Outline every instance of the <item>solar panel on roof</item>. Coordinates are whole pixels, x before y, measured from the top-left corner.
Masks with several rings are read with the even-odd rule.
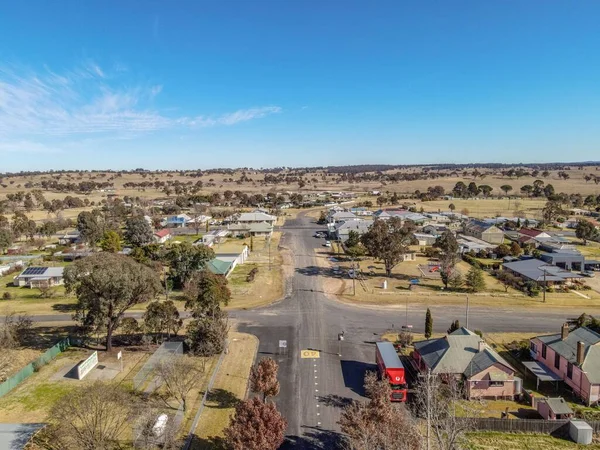
[[[29,267],[31,268],[27,268],[23,273],[23,275],[40,275],[45,273],[48,268],[46,267]]]

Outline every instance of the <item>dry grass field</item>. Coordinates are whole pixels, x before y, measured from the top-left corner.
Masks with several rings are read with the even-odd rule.
[[[227,426],[238,401],[245,399],[250,371],[253,364],[258,346],[258,339],[253,335],[232,331],[229,335],[230,340],[229,349],[215,378],[213,388],[208,395],[206,405],[196,429],[191,448],[197,450],[215,448],[213,444],[216,439],[223,436],[223,431]]]
[[[549,177],[537,177],[525,176],[518,179],[505,177],[498,171],[480,168],[480,173],[489,174],[482,178],[473,179],[470,168],[468,175],[463,175],[462,169],[455,172],[448,170],[442,170],[438,172],[453,175],[432,179],[391,182],[374,181],[351,183],[346,180],[340,180],[338,174],[329,174],[325,176],[322,170],[310,171],[304,175],[304,179],[309,181],[304,188],[299,189],[297,184],[263,184],[265,174],[250,170],[245,173],[252,181],[237,182],[243,174],[240,170],[230,174],[205,174],[200,177],[183,176],[178,172],[146,173],[131,173],[125,172],[120,176],[110,179],[114,174],[75,172],[65,173],[60,176],[60,183],[75,183],[92,180],[99,182],[111,179],[117,195],[147,198],[167,196],[163,193],[153,188],[140,189],[124,187],[128,183],[140,183],[146,181],[177,181],[184,183],[202,181],[204,185],[202,192],[221,192],[228,189],[233,191],[238,190],[249,193],[276,191],[280,192],[289,191],[307,192],[328,190],[333,191],[349,191],[364,192],[375,189],[385,192],[405,194],[412,193],[418,190],[422,192],[431,186],[440,185],[449,192],[457,182],[462,181],[467,184],[472,181],[491,186],[495,195],[500,193],[500,186],[507,184],[514,188],[511,194],[518,194],[521,186],[532,183],[536,179],[541,179],[546,183],[552,184],[557,192],[589,194],[600,192],[600,187],[592,181],[586,182],[584,178],[586,174],[600,175],[600,166],[585,167],[581,170],[574,166],[568,172],[571,177],[567,180],[559,178],[557,170],[550,171]],[[24,186],[28,183],[36,184],[44,180],[50,180],[58,175],[42,174],[6,177],[1,181],[6,187],[0,187],[0,195],[29,190]],[[402,169],[385,171],[384,174],[408,173],[422,173],[422,166]],[[101,201],[108,194],[100,192],[95,192],[85,196],[91,201]],[[49,199],[64,197],[65,193],[45,191],[44,195]]]

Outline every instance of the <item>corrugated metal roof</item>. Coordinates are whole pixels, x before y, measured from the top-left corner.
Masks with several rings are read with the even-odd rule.
[[[397,354],[396,350],[391,342],[376,342],[376,346],[385,364],[386,368],[402,368],[404,367]]]
[[[582,367],[588,374],[588,378],[595,383],[600,383],[600,350],[594,346],[600,342],[600,335],[587,327],[580,327],[570,332],[565,340],[561,340],[561,334],[558,334],[536,337],[542,342],[573,364],[577,364],[577,342],[583,342],[585,347],[584,360]]]
[[[423,360],[433,373],[444,373],[463,374],[468,377],[480,372],[497,363],[501,364],[514,371],[512,367],[492,349],[486,343],[481,353],[479,349],[480,337],[464,327],[443,338],[417,342],[413,344]]]
[[[572,414],[573,410],[569,406],[567,402],[562,398],[549,398],[540,401],[545,402],[553,412],[555,415],[562,414]]]

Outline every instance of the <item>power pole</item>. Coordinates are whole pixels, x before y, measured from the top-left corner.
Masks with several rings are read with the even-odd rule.
[[[431,444],[430,440],[431,430],[431,372],[428,368],[426,386],[427,390],[427,415],[426,438],[426,446],[427,450],[431,450]]]
[[[269,235],[268,241],[268,245],[269,263],[269,271],[271,271],[271,238]]]
[[[466,299],[466,327],[468,330],[469,326],[469,297],[467,294]]]
[[[351,262],[352,270],[352,281],[353,291],[353,295],[354,297],[356,293],[355,286],[356,270],[355,267],[354,260],[353,258],[351,259],[352,263]]]
[[[546,270],[547,269],[543,268],[544,281],[543,292],[543,301],[545,304],[546,300],[546,292],[547,288],[546,277]]]

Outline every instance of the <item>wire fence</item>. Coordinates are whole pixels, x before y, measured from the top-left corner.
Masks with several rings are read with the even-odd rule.
[[[5,395],[43,366],[47,364],[68,348],[73,344],[70,338],[67,337],[56,344],[35,360],[28,364],[19,371],[7,379],[2,383],[0,383],[0,397]]]
[[[135,391],[140,390],[145,385],[148,378],[154,371],[154,370],[160,363],[177,355],[183,355],[183,342],[164,342],[153,354],[133,378],[133,387]]]

